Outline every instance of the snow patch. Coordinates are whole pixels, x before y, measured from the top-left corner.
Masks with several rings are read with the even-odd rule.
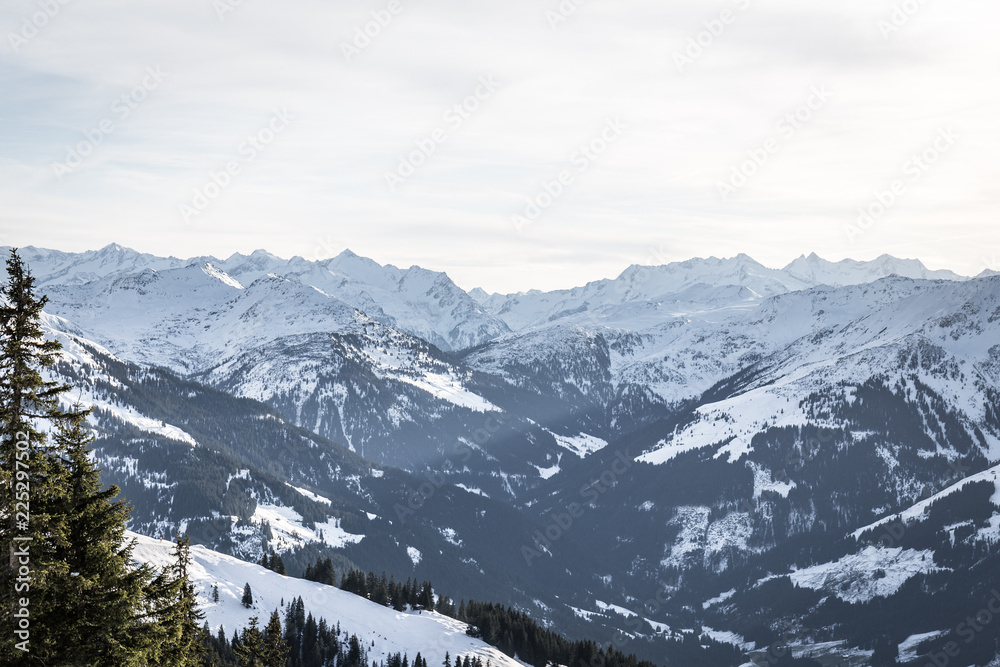
[[[273,536],[270,540],[270,545],[279,553],[300,547],[310,542],[322,542],[335,548],[342,548],[350,544],[356,544],[363,539],[364,535],[350,534],[341,528],[339,519],[334,518],[324,523],[316,523],[315,530],[307,528],[302,524],[302,517],[293,508],[259,503],[251,519],[251,523],[260,524],[266,521],[269,525]]]
[[[477,487],[471,487],[462,483],[457,483],[453,485],[464,490],[468,492],[488,498],[490,496],[483,491]]]
[[[794,481],[784,482],[778,482],[773,479],[771,471],[749,460],[746,465],[753,471],[754,477],[754,498],[758,500],[765,491],[779,493],[783,498],[787,498],[789,493],[796,485]]]
[[[305,497],[316,502],[328,505],[332,505],[332,501],[329,499],[302,488],[294,486],[286,482],[286,485],[293,489]]]
[[[407,547],[407,553],[415,566],[421,562],[422,558],[422,553],[417,549],[413,547]]]
[[[560,470],[560,466],[556,464],[548,468],[543,468],[539,466],[534,466],[538,471],[540,476],[543,480],[547,480],[557,474]]]
[[[793,572],[789,576],[794,585],[810,589],[826,591],[847,602],[867,602],[877,597],[890,597],[909,579],[918,574],[939,571],[933,560],[933,551],[928,550],[918,551],[909,549],[868,546],[859,553],[848,555],[836,561],[814,566]]]
[[[736,589],[732,589],[726,592],[725,592],[714,598],[712,598],[702,603],[703,609],[707,609],[715,604],[719,604],[725,601],[731,597],[736,593]]]
[[[480,396],[469,391],[455,378],[447,374],[426,372],[422,376],[414,377],[403,375],[397,376],[399,380],[408,383],[431,394],[437,398],[468,409],[479,412],[495,411],[500,412],[499,408]]]
[[[582,458],[607,446],[608,442],[594,436],[584,433],[574,436],[563,436],[550,431],[558,445],[568,450],[574,454]]]
[[[919,656],[917,652],[917,648],[922,642],[945,635],[948,631],[934,631],[925,633],[912,635],[898,645],[899,655],[897,659],[898,663],[902,664],[917,660]]]

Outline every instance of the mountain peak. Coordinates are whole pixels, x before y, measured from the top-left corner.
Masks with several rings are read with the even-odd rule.
[[[99,254],[112,254],[135,253],[136,251],[126,248],[114,242],[105,246],[96,252]]]

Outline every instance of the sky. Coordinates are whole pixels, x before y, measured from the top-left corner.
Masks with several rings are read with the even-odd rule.
[[[1000,4],[993,0],[846,0],[835,3],[794,0],[504,0],[365,0],[361,2],[232,0],[6,0],[0,11],[0,244],[82,251],[114,243],[161,255],[222,257],[261,248],[283,257],[327,258],[347,249],[384,263],[446,271],[461,287],[503,292],[563,288],[618,274],[627,266],[744,253],[775,269],[810,251],[828,259],[871,259],[886,253],[969,275],[1000,267]]]

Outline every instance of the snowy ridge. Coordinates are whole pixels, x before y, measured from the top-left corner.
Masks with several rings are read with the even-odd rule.
[[[928,498],[924,499],[898,514],[899,520],[905,523],[910,523],[919,521],[926,517],[930,507],[940,500],[960,491],[969,484],[986,481],[993,482],[996,486],[996,492],[990,501],[1000,509],[1000,464],[987,470],[965,477],[954,484]],[[865,533],[894,521],[897,515],[890,515],[854,531],[850,535],[856,540]]]
[[[605,316],[614,312],[620,322],[623,304],[646,302],[713,303],[717,306],[759,301],[765,298],[824,285],[838,287],[868,283],[892,276],[899,276],[912,279],[960,281],[967,279],[949,271],[929,271],[917,260],[901,260],[885,255],[869,262],[846,260],[835,263],[821,259],[814,254],[802,256],[779,271],[765,267],[744,254],[728,259],[700,258],[658,266],[631,266],[615,279],[596,281],[581,287],[550,292],[533,291],[508,295],[488,294],[481,290],[474,290],[471,295],[488,310],[504,320],[516,332],[565,319],[612,319]],[[720,288],[739,288],[734,291]]]
[[[395,653],[406,653],[411,660],[419,652],[432,664],[442,664],[446,651],[453,657],[460,655],[474,655],[501,667],[516,667],[524,664],[503,654],[499,650],[465,634],[466,624],[433,612],[397,612],[337,588],[277,574],[265,568],[194,545],[190,551],[192,559],[189,575],[195,587],[201,607],[213,632],[223,625],[227,634],[248,624],[250,617],[257,616],[262,626],[275,608],[283,615],[282,600],[286,606],[293,598],[302,597],[307,612],[334,625],[338,623],[349,634],[356,634],[369,651],[369,659],[383,661]],[[161,568],[173,562],[172,543],[127,532],[126,537],[135,539],[137,544],[133,554],[134,559]],[[254,599],[254,608],[247,609],[240,603],[245,583],[250,584]],[[217,584],[219,588],[220,603],[211,602],[211,590]]]

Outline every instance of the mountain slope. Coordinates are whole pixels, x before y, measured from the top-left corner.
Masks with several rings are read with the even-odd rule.
[[[257,616],[263,625],[271,611],[277,609],[283,618],[286,605],[299,596],[304,600],[306,611],[349,634],[357,635],[367,649],[369,660],[383,662],[396,653],[406,654],[412,660],[418,652],[433,665],[443,664],[446,652],[452,657],[476,656],[499,667],[513,667],[525,664],[505,655],[497,649],[467,635],[466,624],[433,612],[423,611],[398,612],[337,588],[277,574],[265,568],[194,545],[191,549],[191,565],[188,571],[202,609],[213,634],[221,627],[230,632],[248,625],[250,617]],[[136,560],[161,568],[173,562],[171,543],[128,532],[125,537],[136,540],[137,545],[133,555]],[[240,603],[245,582],[250,584],[254,598],[254,605],[248,609]],[[211,591],[218,584],[220,602],[212,602]]]

